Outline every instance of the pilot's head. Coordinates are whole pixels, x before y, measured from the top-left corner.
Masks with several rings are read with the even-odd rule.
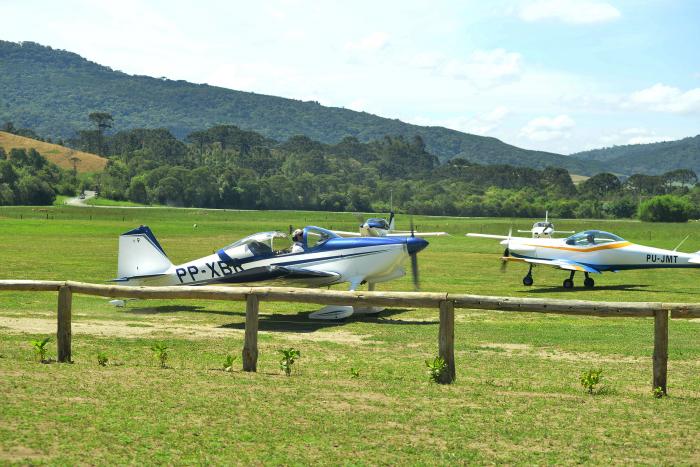
[[[293,241],[302,241],[303,235],[303,231],[300,229],[296,229],[295,231],[294,229],[293,235],[292,237]]]

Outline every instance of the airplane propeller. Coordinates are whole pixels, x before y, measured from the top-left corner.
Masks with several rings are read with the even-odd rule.
[[[420,289],[419,274],[417,254],[416,252],[410,254],[411,261],[411,265],[413,281],[414,288],[416,291]],[[410,225],[411,237],[414,238],[415,236],[413,217],[411,215],[410,221]]]
[[[503,258],[506,258],[510,256],[510,242],[512,235],[512,226],[509,230],[508,236],[506,244],[506,247],[503,253]],[[506,272],[507,265],[509,261],[505,259],[501,259],[502,263],[501,264],[501,272],[504,273]]]

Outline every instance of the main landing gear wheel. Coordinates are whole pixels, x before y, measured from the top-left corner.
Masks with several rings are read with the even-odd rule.
[[[584,274],[586,275],[584,282],[584,286],[587,288],[593,288],[595,284],[595,281],[591,278],[588,275],[588,273]]]
[[[563,282],[563,286],[565,289],[569,289],[573,288],[573,280],[575,273],[575,271],[571,271],[570,276],[569,278],[564,280]]]
[[[532,276],[532,268],[534,267],[530,263],[528,272],[526,275],[523,279],[523,285],[526,286],[531,286],[534,282]]]

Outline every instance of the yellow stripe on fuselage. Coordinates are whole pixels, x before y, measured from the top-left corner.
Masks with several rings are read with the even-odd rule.
[[[571,251],[585,253],[602,250],[621,248],[632,245],[632,242],[624,241],[620,242],[586,248],[565,247],[541,245],[525,244],[527,246],[531,246],[539,248],[555,249],[560,250]]]

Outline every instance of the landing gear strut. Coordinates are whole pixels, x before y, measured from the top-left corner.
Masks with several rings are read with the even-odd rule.
[[[585,272],[585,276],[584,285],[586,288],[593,288],[595,284],[595,281],[591,278],[589,277],[589,273],[587,272]]]
[[[532,276],[532,264],[530,264],[529,269],[527,274],[523,279],[523,285],[525,286],[529,286],[533,285],[534,282]]]
[[[575,273],[575,271],[571,271],[570,276],[569,278],[564,280],[563,282],[563,286],[565,289],[569,289],[573,288],[573,280]]]

